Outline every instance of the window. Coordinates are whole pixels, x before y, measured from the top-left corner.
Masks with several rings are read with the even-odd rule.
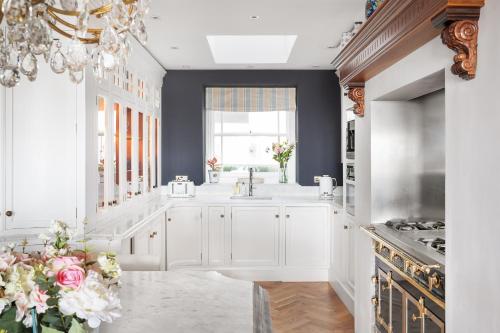
[[[207,121],[206,132],[207,136],[206,159],[217,157],[221,166],[221,182],[232,183],[236,182],[239,177],[248,177],[248,167],[253,167],[256,171],[256,176],[264,178],[266,183],[278,183],[279,171],[279,163],[271,159],[273,155],[271,149],[273,143],[286,141],[295,143],[295,112],[279,111],[253,112],[234,112],[208,111],[206,116]],[[290,182],[295,182],[295,160],[293,156],[289,163],[289,176]]]

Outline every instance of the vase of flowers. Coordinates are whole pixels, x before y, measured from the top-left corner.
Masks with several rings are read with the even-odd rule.
[[[51,236],[40,235],[45,245],[42,251],[32,253],[16,252],[14,243],[0,252],[0,332],[16,333],[20,332],[49,333],[82,333],[95,332],[103,321],[110,323],[120,316],[121,305],[118,293],[121,271],[115,255],[111,253],[103,253],[95,254],[88,251],[85,240],[82,241],[83,249],[79,250],[72,249],[69,244],[72,238],[71,232],[66,224],[60,221],[54,221],[49,231]]]
[[[218,163],[218,161],[216,157],[212,157],[214,158],[208,160],[207,163],[207,164],[210,168],[210,170],[208,170],[209,178],[209,182],[212,183],[219,183],[220,175],[219,170],[220,172],[220,165],[216,164]]]
[[[279,176],[279,183],[288,183],[288,163],[292,155],[295,148],[295,144],[290,144],[286,141],[282,143],[273,143],[272,147],[273,155],[273,159],[278,162],[280,167]]]

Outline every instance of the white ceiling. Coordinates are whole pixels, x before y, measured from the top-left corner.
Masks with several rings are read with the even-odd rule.
[[[333,69],[330,63],[339,51],[327,47],[339,43],[342,32],[350,30],[354,21],[363,20],[366,0],[153,0],[147,24],[149,35],[147,47],[166,69]],[[281,35],[299,35],[287,64],[243,64],[221,65],[214,62],[207,40],[207,35],[258,35],[258,34]],[[259,16],[257,20],[251,18],[251,16]],[[154,16],[160,17],[155,21]]]

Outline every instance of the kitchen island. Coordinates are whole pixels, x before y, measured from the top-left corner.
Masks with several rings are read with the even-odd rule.
[[[151,333],[162,332],[181,333],[179,332],[202,333],[216,332],[220,333],[249,332],[263,333],[272,332],[268,303],[267,294],[263,289],[251,282],[232,279],[215,272],[174,271],[174,272],[123,272],[120,296],[122,307],[122,317],[111,324],[104,324],[99,328],[100,333],[117,332],[126,333],[147,332]]]

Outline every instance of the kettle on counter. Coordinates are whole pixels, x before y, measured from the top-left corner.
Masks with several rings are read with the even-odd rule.
[[[319,188],[319,193],[320,199],[325,200],[333,200],[334,196],[333,192],[337,187],[337,179],[333,178],[328,175],[324,175],[320,177]]]

